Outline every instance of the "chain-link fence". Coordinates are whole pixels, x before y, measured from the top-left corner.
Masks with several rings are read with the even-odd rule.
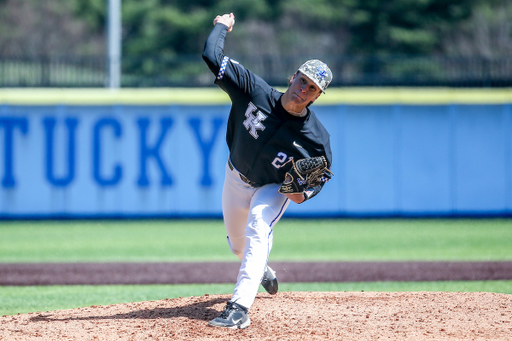
[[[512,87],[512,57],[494,58],[469,57],[411,56],[390,56],[386,57],[364,56],[348,56],[341,55],[317,57],[328,63],[334,75],[332,86],[441,86],[464,87]],[[74,56],[62,57],[24,57],[0,56],[0,87],[105,87],[108,83],[108,60],[104,57],[91,56],[85,57]],[[123,57],[121,83],[122,87],[195,87],[212,86],[213,76],[199,55],[180,55],[173,57]],[[285,86],[289,78],[308,57],[267,55],[265,56],[237,56],[234,58],[275,86]]]

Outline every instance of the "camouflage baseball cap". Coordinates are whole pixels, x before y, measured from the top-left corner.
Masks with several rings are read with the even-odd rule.
[[[329,85],[332,80],[332,73],[328,66],[324,63],[317,59],[312,59],[307,61],[302,65],[300,66],[298,70],[312,80],[321,90],[324,94],[326,89]]]

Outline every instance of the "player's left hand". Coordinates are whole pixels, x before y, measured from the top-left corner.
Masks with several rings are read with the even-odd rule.
[[[324,156],[314,157],[302,159],[295,162],[292,157],[290,160],[292,164],[291,169],[287,172],[283,182],[279,189],[279,193],[284,194],[298,194],[303,195],[306,188],[312,188],[329,181],[331,179],[332,173],[328,168],[327,162]],[[289,198],[296,203],[299,198],[297,195]]]

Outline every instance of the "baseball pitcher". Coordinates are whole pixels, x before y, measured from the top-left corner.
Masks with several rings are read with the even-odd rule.
[[[227,125],[226,139],[230,154],[226,164],[222,200],[223,216],[230,250],[242,261],[233,295],[220,316],[209,322],[209,326],[242,329],[250,325],[248,311],[252,306],[260,283],[270,295],[278,292],[278,282],[275,273],[267,264],[273,241],[273,228],[282,216],[291,201],[299,204],[316,196],[333,175],[330,171],[332,160],[329,134],[309,106],[326,90],[332,79],[332,72],[326,64],[316,59],[306,61],[293,76],[287,91],[283,93],[270,86],[261,78],[234,60],[224,54],[224,42],[228,32],[232,31],[236,16],[231,13],[214,18],[214,27],[205,44],[203,58],[215,77],[215,83],[228,94],[232,102]]]

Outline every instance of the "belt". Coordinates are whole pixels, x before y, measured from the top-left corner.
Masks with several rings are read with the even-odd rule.
[[[252,187],[261,187],[261,184],[257,183],[254,182],[250,180],[241,173],[235,169],[230,160],[229,158],[228,161],[228,165],[231,171],[235,171],[238,173],[241,180],[246,183]]]

